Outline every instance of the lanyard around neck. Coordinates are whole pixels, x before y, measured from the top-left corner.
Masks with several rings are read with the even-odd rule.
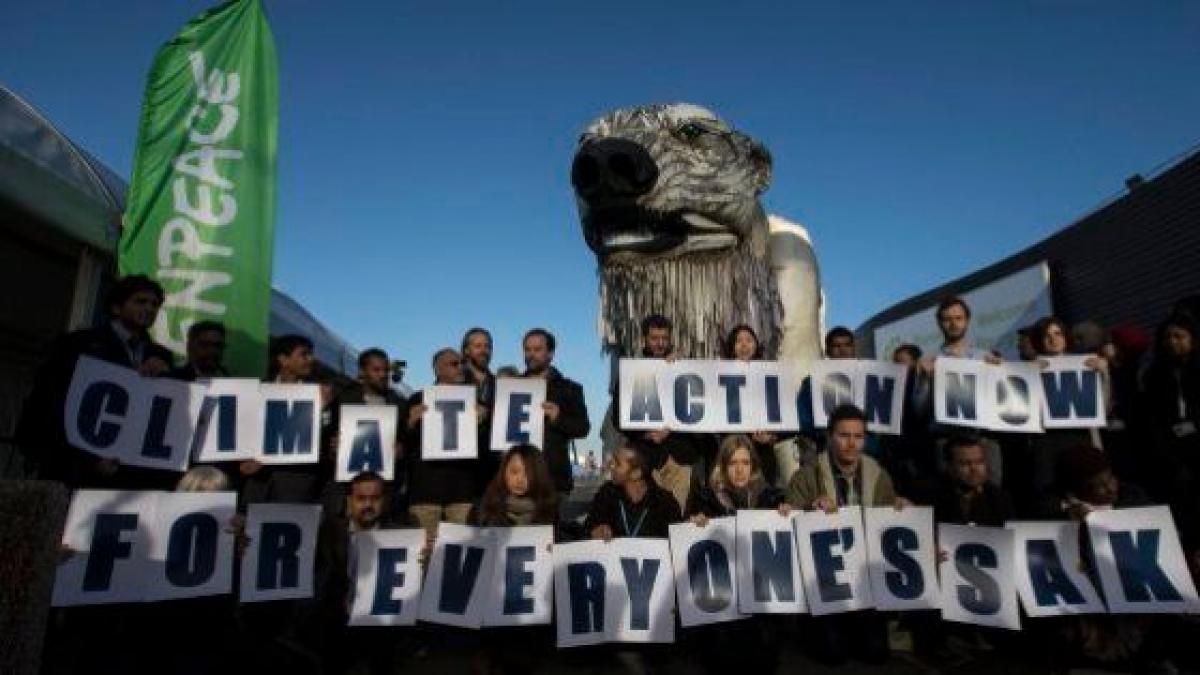
[[[643,509],[637,520],[635,527],[631,530],[624,502],[619,500],[621,516],[626,536],[636,537],[641,529],[649,509],[648,506]]]

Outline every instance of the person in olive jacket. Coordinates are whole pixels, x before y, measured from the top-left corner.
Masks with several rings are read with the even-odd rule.
[[[793,507],[830,512],[846,506],[876,507],[893,506],[899,510],[910,503],[896,494],[887,470],[862,452],[866,441],[866,417],[862,410],[852,405],[843,405],[835,409],[829,418],[827,450],[797,470],[788,484],[787,500]],[[869,664],[884,664],[889,656],[886,620],[884,615],[874,610],[814,617],[808,634],[812,641],[812,655],[827,666],[841,664],[851,657]]]
[[[897,495],[890,476],[884,467],[863,452],[866,438],[866,416],[857,406],[847,404],[837,407],[829,417],[827,450],[803,465],[795,472],[788,485],[787,500],[794,507],[809,510],[831,511],[844,506],[905,506],[908,501]]]

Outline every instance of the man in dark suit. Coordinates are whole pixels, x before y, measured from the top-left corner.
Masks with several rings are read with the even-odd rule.
[[[201,379],[228,377],[228,372],[223,365],[223,358],[226,345],[226,328],[222,323],[214,321],[200,321],[190,326],[187,332],[186,353],[186,361],[183,365],[172,370],[170,376],[181,381],[194,382]]]
[[[321,496],[325,477],[329,474],[326,458],[321,457],[319,463],[307,464],[265,466],[256,460],[246,460],[239,465],[239,472],[243,478],[242,485],[242,500],[243,504],[262,503],[316,503]],[[263,381],[284,384],[299,384],[311,382],[315,361],[312,341],[305,336],[290,334],[273,338],[270,349],[268,377]]]
[[[355,672],[394,673],[399,643],[395,629],[363,628],[348,628],[350,594],[354,583],[352,576],[353,533],[408,525],[405,521],[394,521],[389,514],[385,483],[377,473],[364,472],[355,476],[350,483],[345,505],[338,514],[328,513],[323,518],[319,533],[315,559],[313,611],[306,622],[306,633],[319,642],[326,673]]]
[[[104,459],[73,447],[67,442],[63,413],[67,393],[79,358],[84,355],[136,370],[144,376],[167,375],[172,365],[172,353],[152,339],[148,332],[154,323],[165,296],[162,286],[144,275],[131,275],[117,280],[105,298],[110,320],[100,326],[68,333],[54,342],[48,358],[39,371],[16,431],[17,443],[38,478],[60,481],[70,488],[125,489],[172,489],[179,475],[174,472],[121,465],[114,459]]]
[[[555,337],[545,329],[535,328],[527,332],[522,341],[523,352],[527,369],[523,377],[539,377],[546,380],[546,400],[543,404],[545,419],[543,451],[559,496],[560,511],[567,501],[574,486],[570,445],[574,440],[586,437],[591,430],[582,387],[577,383],[563,376],[552,364],[556,347]]]
[[[341,405],[389,405],[397,408],[397,428],[394,443],[396,447],[395,477],[389,511],[396,513],[406,513],[401,487],[404,483],[401,440],[407,417],[407,401],[390,387],[391,362],[387,353],[379,348],[369,348],[360,353],[358,360],[359,369],[357,381],[347,386],[336,394],[329,408],[330,420],[323,442],[327,454],[335,459],[339,438]],[[323,501],[327,513],[342,514],[347,493],[345,485],[330,480],[327,484]]]

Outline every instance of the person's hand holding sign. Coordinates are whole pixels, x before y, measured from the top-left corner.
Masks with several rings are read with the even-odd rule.
[[[656,444],[662,444],[670,434],[669,430],[663,429],[646,432],[646,437],[652,442]]]
[[[772,445],[776,442],[777,438],[774,433],[765,431],[760,431],[752,433],[752,439],[756,444]]]
[[[167,373],[170,369],[170,365],[160,357],[152,356],[143,361],[138,369],[138,373],[143,376],[156,377]]]
[[[613,532],[610,526],[606,524],[600,524],[592,528],[590,535],[594,539],[600,539],[606,541],[610,541],[613,537]]]
[[[116,458],[102,458],[97,461],[95,465],[96,470],[101,476],[110,477],[116,473],[120,466],[120,460]]]
[[[424,414],[428,408],[428,406],[424,404],[418,404],[409,410],[407,425],[409,429],[414,429],[419,425]]]
[[[813,500],[810,510],[819,510],[828,513],[835,513],[837,510],[837,506],[836,502],[833,498],[826,495],[822,495]]]
[[[552,422],[550,423],[556,422],[561,412],[560,406],[556,403],[549,401],[545,401],[542,405],[547,421]]]

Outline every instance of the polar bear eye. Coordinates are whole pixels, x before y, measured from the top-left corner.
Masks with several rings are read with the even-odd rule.
[[[687,123],[680,126],[676,132],[684,141],[693,141],[705,134],[707,130],[699,124],[693,123]]]

